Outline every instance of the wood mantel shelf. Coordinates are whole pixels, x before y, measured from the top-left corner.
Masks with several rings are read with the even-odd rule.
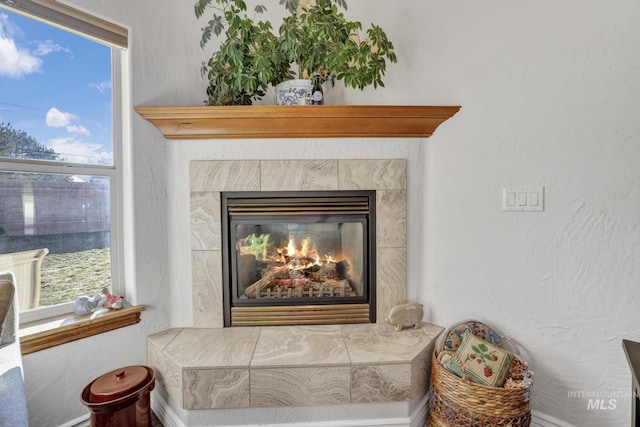
[[[138,114],[156,126],[167,139],[212,139],[235,138],[339,138],[343,137],[424,138],[431,136],[437,127],[459,110],[460,106],[362,106],[348,105],[314,106],[288,106],[259,105],[255,106],[228,106],[224,107],[204,106],[173,106],[135,107]]]

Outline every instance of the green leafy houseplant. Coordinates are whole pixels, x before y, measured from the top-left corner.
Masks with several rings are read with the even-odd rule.
[[[250,105],[253,99],[259,99],[264,96],[269,84],[274,85],[289,78],[289,64],[278,49],[277,39],[270,22],[256,21],[246,15],[247,6],[243,0],[199,0],[195,5],[196,18],[202,17],[207,9],[213,9],[212,17],[202,31],[200,45],[203,49],[213,35],[220,37],[224,33],[224,39],[208,61],[202,64],[201,73],[208,78],[207,98],[207,105]],[[255,14],[264,12],[264,6],[256,6]]]
[[[280,0],[290,13],[279,27],[279,48],[289,62],[297,64],[297,73],[300,79],[313,78],[314,74],[319,74],[322,81],[344,80],[345,86],[362,89],[372,84],[375,88],[384,86],[382,79],[385,73],[387,61],[395,63],[397,60],[392,43],[380,27],[372,24],[365,39],[361,39],[362,23],[358,21],[348,21],[338,8],[347,9],[346,0],[319,0],[303,2],[296,0]]]
[[[357,21],[348,21],[338,7],[347,10],[346,0],[279,0],[289,12],[275,34],[271,23],[250,19],[246,13],[247,8],[244,0],[198,0],[195,6],[196,18],[202,17],[208,9],[213,9],[212,17],[202,31],[200,44],[203,49],[213,35],[223,38],[219,48],[202,67],[202,74],[209,79],[208,93],[208,105],[245,105],[264,96],[269,85],[276,85],[297,75],[301,79],[311,79],[320,74],[321,82],[343,80],[347,87],[363,89],[372,84],[376,88],[384,85],[382,79],[386,70],[386,62],[397,62],[393,45],[380,27],[373,25],[366,31],[366,38],[361,39],[362,24]],[[255,14],[265,12],[264,6],[256,6]],[[296,64],[294,71],[290,69],[290,64]]]

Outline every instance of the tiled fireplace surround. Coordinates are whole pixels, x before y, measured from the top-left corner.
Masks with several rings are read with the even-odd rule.
[[[434,340],[443,328],[425,323],[418,329],[405,329],[398,333],[384,320],[393,305],[406,302],[407,278],[406,211],[406,160],[271,160],[239,161],[195,160],[190,163],[191,236],[193,327],[170,329],[148,337],[148,363],[156,370],[158,381],[174,401],[183,409],[206,409],[350,404],[380,402],[402,402],[419,400],[425,395]],[[223,327],[220,191],[320,191],[324,190],[375,190],[377,210],[377,324],[256,327]]]

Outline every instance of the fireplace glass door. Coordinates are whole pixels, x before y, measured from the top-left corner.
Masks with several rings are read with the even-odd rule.
[[[224,237],[226,248],[223,267],[225,278],[225,318],[227,325],[341,323],[371,322],[375,317],[370,304],[374,296],[372,267],[374,262],[372,212],[375,202],[374,192],[261,193],[223,193]]]

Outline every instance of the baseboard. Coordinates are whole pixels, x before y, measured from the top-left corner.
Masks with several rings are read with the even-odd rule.
[[[89,427],[90,425],[90,414],[88,413],[84,415],[59,426],[60,427]]]
[[[170,406],[168,402],[166,402],[162,395],[154,392],[151,401],[151,406],[153,411],[162,423],[164,427],[187,427],[178,417]]]
[[[423,398],[409,417],[381,419],[345,420],[314,422],[297,422],[282,424],[263,424],[247,425],[242,427],[350,427],[424,427],[426,423],[426,419],[428,408],[429,393]],[[188,427],[180,419],[160,393],[155,393],[151,402],[152,409],[165,427]],[[236,426],[216,426],[219,427],[238,427]]]
[[[531,427],[576,427],[575,425],[568,423],[548,415],[537,411],[532,411],[532,420]]]
[[[411,427],[425,427],[427,422],[427,417],[429,406],[430,391],[427,391],[426,395],[422,398],[415,410],[411,413],[410,418],[410,422]]]
[[[425,424],[428,408],[429,393],[421,401],[408,419],[391,419],[369,420],[347,421],[339,421],[316,423],[295,423],[287,424],[287,427],[404,427],[423,427]],[[151,401],[153,410],[165,427],[187,427],[177,416],[160,394],[155,394]],[[563,421],[538,411],[532,411],[532,420],[531,427],[577,427],[574,425]],[[90,414],[85,414],[58,427],[90,427]],[[260,427],[277,427],[277,425],[260,425]]]

